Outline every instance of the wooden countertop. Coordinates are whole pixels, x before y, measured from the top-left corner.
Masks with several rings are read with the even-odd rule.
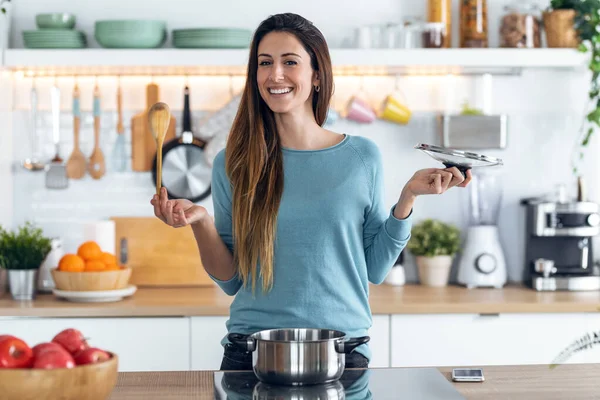
[[[523,366],[493,366],[483,367],[486,382],[478,383],[452,383],[450,376],[452,368],[438,368],[444,375],[466,399],[573,399],[597,399],[599,395],[597,381],[600,371],[600,364],[584,364],[582,365],[563,365],[554,370],[549,370],[547,365]],[[136,399],[153,400],[184,400],[188,399],[201,400],[214,400],[214,380],[212,371],[186,371],[184,372],[141,372],[119,373],[118,382],[109,400],[132,400]]]
[[[409,285],[402,287],[396,287],[385,285],[371,285],[370,301],[373,314],[423,314],[446,313],[478,313],[483,314],[506,313],[554,313],[595,312],[600,311],[600,292],[537,292],[529,288],[511,285],[501,289],[468,289],[457,286],[450,286],[443,288],[431,288],[418,285]],[[8,292],[0,296],[0,317],[14,316],[61,317],[106,317],[129,316],[228,316],[232,297],[225,295],[217,286],[203,288],[141,288],[131,297],[119,302],[109,303],[74,303],[59,299],[50,294],[38,295],[34,301],[28,302],[13,301]]]

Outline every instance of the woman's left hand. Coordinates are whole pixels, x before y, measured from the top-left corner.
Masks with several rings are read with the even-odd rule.
[[[405,184],[405,190],[411,195],[415,196],[433,194],[441,194],[455,186],[462,187],[466,187],[472,179],[471,171],[469,168],[466,172],[466,179],[456,167],[441,169],[436,168],[424,169],[417,171],[409,181]]]

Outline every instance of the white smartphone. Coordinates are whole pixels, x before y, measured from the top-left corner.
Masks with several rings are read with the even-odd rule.
[[[485,381],[482,368],[457,368],[452,370],[452,380],[456,382],[482,382]]]

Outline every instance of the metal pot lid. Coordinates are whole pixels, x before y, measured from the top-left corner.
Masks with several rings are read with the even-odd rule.
[[[484,167],[503,165],[503,161],[498,158],[483,155],[475,153],[435,146],[433,145],[419,143],[414,148],[422,151],[447,166],[457,166],[465,168]]]
[[[163,156],[162,167],[162,180],[163,184],[174,198],[196,199],[209,192],[211,183],[212,173],[211,168],[208,164],[204,153],[201,148],[193,145],[180,145],[173,148]]]

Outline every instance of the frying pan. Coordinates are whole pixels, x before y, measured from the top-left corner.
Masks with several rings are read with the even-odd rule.
[[[190,103],[189,97],[190,93],[189,87],[186,85],[184,90],[183,131],[180,137],[171,140],[163,146],[162,167],[162,186],[166,188],[169,199],[187,199],[195,203],[204,199],[211,194],[211,167],[207,160],[204,149],[207,143],[202,140],[194,137],[192,130]],[[155,155],[152,167],[152,180],[156,183],[157,165],[157,156]]]

